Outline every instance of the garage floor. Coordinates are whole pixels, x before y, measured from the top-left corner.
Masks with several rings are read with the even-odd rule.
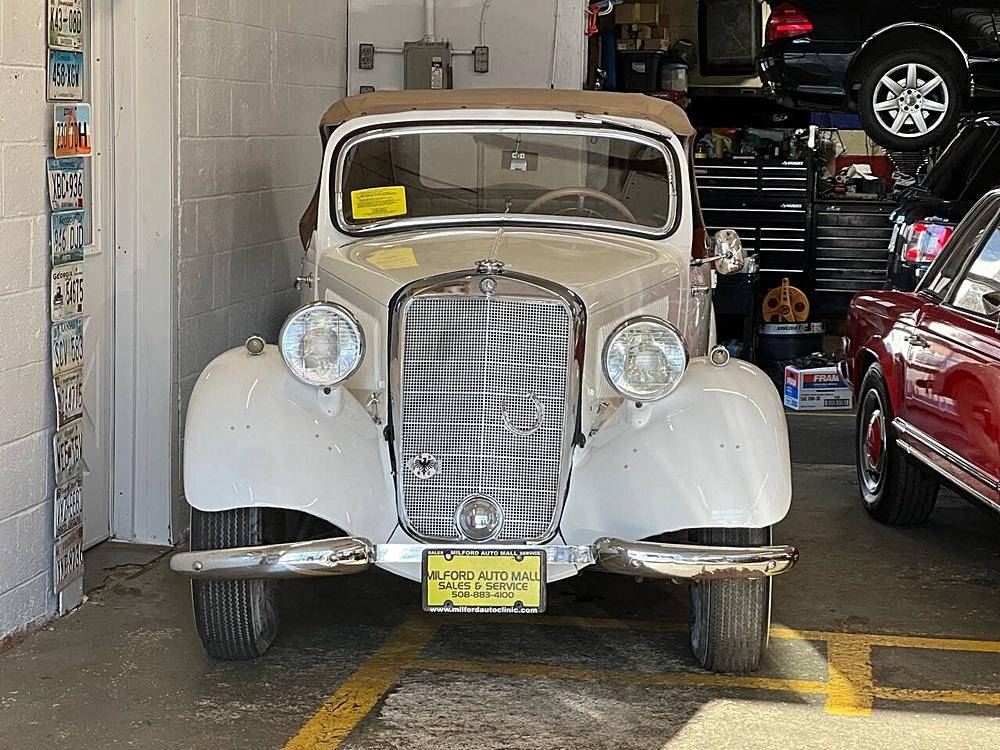
[[[755,677],[715,676],[695,668],[685,640],[686,596],[682,588],[592,573],[550,586],[548,614],[535,618],[430,618],[419,613],[417,586],[383,573],[291,585],[285,592],[285,628],[269,656],[250,664],[213,663],[202,654],[191,620],[188,586],[160,560],[125,580],[114,579],[76,612],[0,656],[0,746],[15,748],[278,748],[339,747],[350,748],[768,748],[785,746],[836,748],[987,748],[1000,743],[1000,522],[946,493],[926,528],[899,530],[876,525],[859,508],[849,446],[853,422],[848,416],[791,416],[796,497],[790,517],[776,529],[775,538],[799,544],[803,558],[797,570],[776,580],[771,650],[764,668]]]

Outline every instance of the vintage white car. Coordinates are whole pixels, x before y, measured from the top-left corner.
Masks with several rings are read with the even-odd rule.
[[[753,671],[767,646],[771,576],[790,570],[799,555],[793,546],[771,546],[771,527],[786,515],[792,498],[786,420],[775,388],[762,372],[713,345],[712,274],[738,272],[747,260],[734,231],[722,231],[706,246],[689,159],[694,129],[674,105],[641,95],[539,90],[374,93],[345,99],[331,106],[320,126],[325,147],[319,188],[302,224],[307,253],[302,306],[286,320],[275,345],[256,337],[215,359],[202,373],[191,398],[185,430],[184,486],[192,512],[191,551],[174,555],[171,568],[193,578],[196,624],[209,655],[231,659],[259,657],[277,632],[276,578],[358,573],[375,566],[420,583],[426,611],[538,613],[545,609],[547,585],[593,567],[633,578],[660,578],[690,584],[691,645],[702,666],[721,671]]]

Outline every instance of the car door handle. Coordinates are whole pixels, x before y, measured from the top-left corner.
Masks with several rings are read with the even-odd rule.
[[[930,344],[927,340],[918,335],[912,335],[906,338],[907,343],[913,346],[923,348],[929,348]]]

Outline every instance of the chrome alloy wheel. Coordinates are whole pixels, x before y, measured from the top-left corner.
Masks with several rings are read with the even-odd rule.
[[[900,138],[918,138],[934,130],[944,121],[951,102],[948,86],[940,74],[928,66],[918,63],[907,63],[894,67],[880,79],[875,88],[872,102],[877,120],[885,130]]]
[[[876,389],[869,389],[865,395],[861,413],[859,443],[859,463],[861,476],[869,494],[876,495],[879,491],[883,480],[887,453],[887,433],[885,421],[885,414],[880,395]]]

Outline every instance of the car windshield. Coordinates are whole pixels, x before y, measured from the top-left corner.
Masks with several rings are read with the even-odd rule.
[[[481,126],[404,128],[364,134],[350,141],[337,162],[333,207],[340,224],[348,230],[438,223],[487,223],[507,220],[634,228],[664,234],[674,223],[677,201],[673,164],[665,147],[653,139],[630,133],[598,129],[488,125]]]

